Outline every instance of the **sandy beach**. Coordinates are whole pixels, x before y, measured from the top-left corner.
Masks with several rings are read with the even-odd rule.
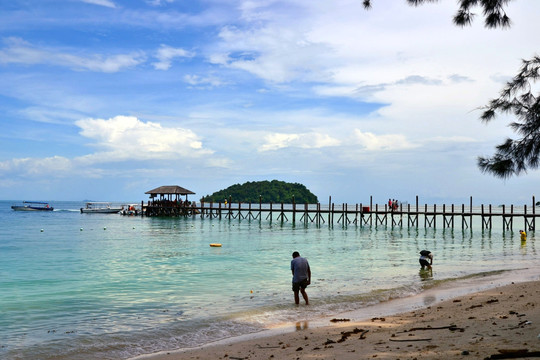
[[[538,302],[540,295],[540,280],[531,282],[516,283],[435,303],[429,306],[398,315],[375,317],[361,321],[345,318],[329,319],[327,326],[312,328],[306,323],[296,323],[296,330],[275,335],[211,345],[200,348],[158,354],[146,357],[153,360],[222,359],[240,360],[271,359],[440,359],[445,357],[463,359],[494,359],[540,357],[540,306]]]

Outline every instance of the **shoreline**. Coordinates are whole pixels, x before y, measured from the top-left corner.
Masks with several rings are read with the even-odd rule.
[[[458,286],[436,287],[411,297],[397,299],[327,318],[310,321],[302,320],[259,332],[220,340],[194,348],[188,348],[143,355],[135,357],[130,360],[243,359],[286,359],[307,357],[315,359],[337,358],[342,359],[351,359],[374,357],[385,359],[441,359],[441,351],[450,356],[474,355],[468,358],[485,358],[495,354],[498,350],[509,351],[521,350],[540,351],[540,306],[534,307],[540,293],[540,277],[537,273],[531,274],[531,268],[513,272],[507,272],[482,279],[472,279],[461,282]]]

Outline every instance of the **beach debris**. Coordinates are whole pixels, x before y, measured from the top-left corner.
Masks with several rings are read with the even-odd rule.
[[[461,353],[461,355],[468,355],[471,353],[467,350],[463,350]]]
[[[525,358],[540,357],[540,351],[535,351],[531,352],[530,353],[528,349],[498,349],[499,354],[494,354],[484,359],[508,359]]]
[[[499,302],[499,300],[497,299],[491,299],[486,302],[488,304]]]
[[[519,322],[517,326],[509,328],[511,330],[517,329],[524,326],[524,325],[528,325],[532,324],[532,322],[525,320],[520,322]]]
[[[354,334],[362,333],[366,334],[365,333],[370,330],[366,330],[355,328],[355,329],[351,331],[341,332],[341,339],[340,339],[336,342],[340,343],[346,341],[348,337],[349,337]]]
[[[352,320],[345,318],[333,318],[335,319],[331,319],[330,322],[347,322]]]
[[[386,319],[383,317],[375,317],[371,319],[372,322],[378,320],[384,322]]]
[[[304,349],[301,347],[299,347],[295,350],[297,351],[301,351]]]
[[[280,348],[280,346],[262,346],[259,344],[257,344],[257,347],[260,349],[265,349],[276,348]]]
[[[408,330],[403,331],[402,333],[404,332],[408,332],[424,330],[436,330],[447,329],[451,331],[458,331],[462,332],[465,330],[462,328],[460,328],[453,324],[452,325],[437,327],[430,327],[432,326],[424,327],[418,327],[412,328]]]
[[[328,340],[323,344],[326,345],[332,344],[336,343],[336,342],[330,339],[326,339]]]
[[[430,341],[433,339],[431,338],[424,338],[406,339],[398,339],[390,338],[389,341],[398,342],[404,342],[415,341],[413,342],[420,341]]]

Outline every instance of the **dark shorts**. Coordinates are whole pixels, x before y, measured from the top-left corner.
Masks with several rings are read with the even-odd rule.
[[[428,261],[423,259],[420,259],[419,261],[421,266],[424,267],[429,267],[430,265]]]
[[[296,292],[297,292],[301,289],[305,289],[308,285],[308,280],[306,279],[303,280],[295,283],[294,281],[292,284],[292,290]]]

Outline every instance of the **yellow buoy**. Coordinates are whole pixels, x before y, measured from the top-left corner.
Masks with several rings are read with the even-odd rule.
[[[210,246],[213,247],[220,247],[223,245],[220,243],[211,243]]]

